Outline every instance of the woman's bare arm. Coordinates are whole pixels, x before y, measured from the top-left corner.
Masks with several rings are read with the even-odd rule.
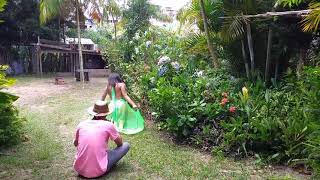
[[[107,95],[108,95],[108,86],[107,86],[104,91],[101,99],[103,102],[105,100]]]
[[[121,92],[125,100],[134,108],[138,107],[137,106],[131,99],[128,95],[127,93],[126,86],[124,83],[120,86]]]

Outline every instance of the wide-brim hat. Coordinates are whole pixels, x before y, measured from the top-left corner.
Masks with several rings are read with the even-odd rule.
[[[88,108],[88,110],[87,110],[90,115],[95,116],[106,116],[112,113],[112,111],[109,111],[109,109],[107,103],[104,101],[98,100],[94,105]]]

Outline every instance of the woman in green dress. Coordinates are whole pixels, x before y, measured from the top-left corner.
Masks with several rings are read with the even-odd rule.
[[[120,77],[120,75],[116,73],[109,74],[108,83],[106,87],[102,96],[102,100],[106,100],[107,95],[112,98],[109,104],[109,109],[113,112],[107,118],[112,121],[115,125],[118,131],[125,134],[134,134],[139,132],[144,129],[144,120],[139,111],[138,110],[137,106],[132,99],[128,96],[125,83],[123,81]]]

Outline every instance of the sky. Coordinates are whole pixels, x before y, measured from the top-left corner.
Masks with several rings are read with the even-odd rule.
[[[163,7],[170,7],[175,10],[179,10],[180,9],[190,1],[191,0],[151,0],[149,1],[153,4],[159,5]]]

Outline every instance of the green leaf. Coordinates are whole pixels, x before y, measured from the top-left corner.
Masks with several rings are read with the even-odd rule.
[[[0,0],[0,12],[4,11],[4,7],[7,3],[6,4],[6,0]]]
[[[20,97],[4,92],[0,92],[0,100],[1,104],[5,104],[12,103],[18,99]]]

